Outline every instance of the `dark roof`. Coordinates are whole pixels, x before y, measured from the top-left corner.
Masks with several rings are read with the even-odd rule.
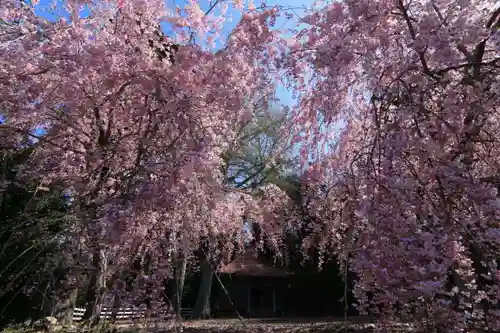
[[[273,277],[283,277],[293,274],[285,269],[275,267],[266,260],[258,256],[256,251],[252,250],[245,250],[232,262],[219,268],[219,273],[228,273],[237,275],[248,276]]]

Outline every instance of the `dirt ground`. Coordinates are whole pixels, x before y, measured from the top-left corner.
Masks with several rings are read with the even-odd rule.
[[[328,318],[306,319],[295,318],[291,319],[248,319],[244,321],[245,328],[239,320],[208,320],[204,322],[186,322],[186,327],[188,330],[193,329],[192,333],[195,333],[198,326],[201,326],[201,330],[209,331],[243,332],[247,331],[291,333],[306,333],[310,332],[319,333],[340,332],[344,331],[349,332],[371,332],[377,327],[376,323],[371,322],[367,319],[359,318],[348,319],[346,323],[343,318]],[[410,325],[393,324],[390,326],[400,326],[403,330],[409,332]]]
[[[183,322],[183,333],[334,333],[338,332],[355,333],[363,333],[374,332],[376,328],[383,328],[378,332],[398,332],[405,333],[413,331],[411,325],[391,323],[384,325],[380,323],[373,323],[366,319],[360,318],[356,318],[348,319],[347,323],[343,319],[337,318],[319,318],[315,319],[307,318],[294,318],[290,319],[278,318],[268,318],[264,319],[244,319],[243,322],[237,319],[188,320]],[[150,327],[145,331],[168,332],[176,332],[172,328],[160,327]],[[132,327],[128,327],[125,331],[136,331]],[[138,330],[142,332],[144,328]]]
[[[338,333],[369,333],[373,332],[396,333],[414,333],[415,329],[409,324],[372,322],[365,318],[356,317],[350,318],[346,321],[342,318],[292,318],[288,319],[284,318],[246,319],[241,320],[235,319],[190,320],[182,322],[182,333]],[[83,325],[74,325],[71,327],[54,327],[48,331],[54,332],[75,333],[93,332],[106,333],[178,333],[173,324],[173,321],[168,321],[160,320],[160,321],[136,323],[122,323],[117,325],[112,328],[106,325],[96,328],[90,330]],[[10,333],[47,333],[47,331],[35,330],[11,330]]]

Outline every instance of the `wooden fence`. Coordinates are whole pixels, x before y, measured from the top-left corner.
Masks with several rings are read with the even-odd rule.
[[[175,313],[171,311],[158,312],[154,315],[148,315],[147,310],[145,309],[128,307],[130,308],[118,308],[116,319],[120,321],[137,321],[145,318],[158,319],[162,319],[166,320],[175,318]],[[100,319],[109,320],[112,316],[112,308],[108,307],[103,307],[100,313]],[[73,321],[81,321],[85,310],[84,308],[74,308],[73,315]],[[191,316],[192,310],[191,308],[181,308],[181,316],[184,318],[188,318]]]

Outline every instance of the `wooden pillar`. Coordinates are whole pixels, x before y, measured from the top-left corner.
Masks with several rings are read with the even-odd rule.
[[[251,311],[251,285],[249,284],[247,284],[247,315],[249,318]]]
[[[277,311],[276,306],[276,289],[277,288],[273,287],[272,294],[272,303],[273,313],[275,316]]]

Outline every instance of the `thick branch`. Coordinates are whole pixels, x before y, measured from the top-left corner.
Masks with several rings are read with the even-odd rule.
[[[410,35],[414,41],[416,38],[416,33],[414,28],[411,22],[411,20],[406,9],[403,4],[404,3],[400,0],[399,1],[399,8],[407,24]],[[432,72],[429,68],[425,58],[425,53],[422,51],[417,52],[417,53],[422,64],[424,73],[430,76],[432,76]]]
[[[472,61],[474,64],[474,77],[478,77],[480,73],[481,65],[485,50],[487,41],[490,37],[486,38],[477,45],[475,49],[472,57]],[[500,26],[500,7],[495,11],[486,24],[486,28],[495,28]]]

